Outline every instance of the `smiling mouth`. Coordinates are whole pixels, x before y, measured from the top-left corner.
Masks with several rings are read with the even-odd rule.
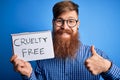
[[[61,36],[64,37],[70,37],[70,34],[66,33],[62,33]]]

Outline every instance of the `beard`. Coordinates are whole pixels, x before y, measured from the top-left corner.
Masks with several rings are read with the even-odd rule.
[[[55,55],[55,57],[59,58],[63,58],[64,59],[68,57],[73,58],[75,57],[76,53],[77,52],[80,45],[79,37],[78,32],[77,30],[77,34],[76,32],[74,35],[72,30],[70,31],[71,30],[67,30],[63,29],[65,30],[60,29],[60,30],[55,31],[53,37],[53,43]],[[68,39],[64,38],[63,38],[60,36],[64,33],[66,33],[70,35],[70,38],[66,38]]]

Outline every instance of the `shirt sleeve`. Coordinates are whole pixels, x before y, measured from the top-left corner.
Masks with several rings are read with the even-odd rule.
[[[32,70],[31,76],[28,78],[27,76],[23,76],[22,74],[22,79],[25,80],[45,80],[45,77],[43,73],[42,69],[40,65],[41,65],[39,61],[37,61],[37,65],[35,70]]]
[[[120,68],[113,63],[105,53],[105,52],[102,51],[98,49],[98,51],[97,49],[98,53],[101,53],[98,55],[100,55],[104,58],[112,62],[112,64],[110,68],[107,72],[103,73],[101,73],[101,76],[106,80],[120,80]]]
[[[22,75],[22,79],[25,80],[37,80],[35,75],[34,71],[32,71],[31,76],[29,78],[26,76]]]
[[[120,80],[120,68],[116,66],[116,65],[112,63],[112,65],[110,69],[106,72],[105,73],[101,73],[102,77],[106,80]]]

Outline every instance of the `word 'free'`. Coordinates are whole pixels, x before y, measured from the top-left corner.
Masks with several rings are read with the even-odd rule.
[[[39,48],[41,49],[38,48],[34,48],[36,49],[22,49],[22,53],[23,57],[27,56],[36,55],[40,55],[44,54],[44,48]]]

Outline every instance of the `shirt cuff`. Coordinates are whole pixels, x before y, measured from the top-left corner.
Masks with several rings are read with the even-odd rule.
[[[103,73],[102,72],[102,77],[105,79],[109,80],[113,80],[120,79],[120,68],[119,68],[114,64],[112,63],[111,67],[110,68],[107,72]]]
[[[37,78],[35,76],[35,74],[33,70],[30,76],[31,77],[28,77],[24,75],[22,75],[22,79],[25,80],[36,80],[33,78]]]

